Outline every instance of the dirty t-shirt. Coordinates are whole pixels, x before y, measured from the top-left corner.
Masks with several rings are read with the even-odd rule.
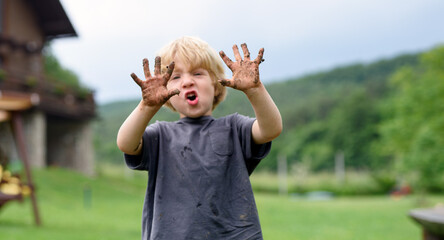
[[[271,142],[261,145],[257,145],[252,142],[251,130],[254,119],[236,114],[217,119],[207,116],[196,118],[183,118],[175,122],[157,122],[148,126],[143,136],[143,147],[142,154],[138,156],[125,155],[126,164],[133,169],[149,171],[148,184],[144,203],[142,221],[142,239],[165,239],[169,240],[194,239],[262,239],[262,234],[249,176],[257,165],[268,153],[271,147]]]

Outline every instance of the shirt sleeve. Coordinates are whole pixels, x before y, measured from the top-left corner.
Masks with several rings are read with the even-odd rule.
[[[252,139],[252,126],[256,118],[252,118],[241,115],[234,115],[237,129],[241,143],[243,151],[245,162],[249,175],[253,172],[262,159],[266,157],[270,151],[271,147],[271,142],[266,143],[262,144],[255,144]]]
[[[149,171],[150,165],[155,160],[158,153],[159,139],[159,129],[156,124],[151,124],[153,125],[148,126],[144,133],[142,137],[143,141],[141,155],[131,155],[124,153],[124,157],[126,165],[131,169],[136,170],[142,170]]]

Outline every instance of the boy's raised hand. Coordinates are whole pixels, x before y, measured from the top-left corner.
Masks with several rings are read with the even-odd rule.
[[[232,79],[223,79],[218,81],[224,86],[226,86],[243,91],[260,86],[261,84],[259,76],[259,65],[263,60],[263,56],[264,50],[262,47],[259,51],[257,58],[253,61],[250,60],[250,54],[246,44],[244,42],[241,46],[244,54],[244,60],[241,56],[237,45],[233,45],[233,50],[236,61],[234,62],[222,51],[219,52],[220,56],[231,71],[232,71],[233,75]]]
[[[169,90],[166,87],[168,82],[174,69],[174,61],[169,65],[167,73],[161,75],[161,59],[159,56],[155,58],[154,76],[151,75],[149,68],[149,64],[147,58],[143,59],[143,68],[146,81],[143,81],[136,76],[136,74],[132,73],[131,76],[136,83],[141,87],[142,91],[142,95],[144,104],[148,106],[160,106],[164,104],[170,98],[175,95],[179,94],[179,89]]]

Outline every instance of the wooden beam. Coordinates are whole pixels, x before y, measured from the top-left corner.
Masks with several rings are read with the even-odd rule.
[[[11,116],[11,115],[8,111],[0,110],[0,122],[2,122],[10,120]]]
[[[17,111],[29,109],[32,105],[31,100],[28,98],[22,98],[8,97],[4,97],[0,96],[0,110],[13,111]]]
[[[41,221],[39,213],[35,191],[35,187],[33,181],[31,173],[31,169],[25,144],[24,135],[23,124],[22,117],[20,112],[12,112],[12,127],[17,148],[18,148],[19,155],[24,165],[28,185],[31,189],[31,201],[33,209],[35,222],[37,226],[41,226]]]

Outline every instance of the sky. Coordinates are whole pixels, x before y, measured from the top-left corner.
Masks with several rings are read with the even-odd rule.
[[[262,46],[265,50],[264,56],[265,62],[260,65],[261,81],[266,84],[298,77],[308,74],[354,63],[365,63],[406,53],[414,53],[428,50],[440,44],[444,44],[444,32],[442,26],[444,22],[444,1],[440,0],[247,0],[240,1],[230,0],[171,0],[167,1],[137,0],[60,0],[79,37],[55,39],[50,46],[62,65],[76,73],[84,85],[95,90],[96,101],[101,104],[122,100],[141,98],[140,88],[135,84],[130,76],[132,72],[143,78],[142,59],[147,58],[153,63],[158,50],[168,43],[182,36],[197,36],[210,44],[218,53],[221,49],[233,60],[232,44],[247,43],[252,56],[256,56]],[[231,72],[226,68],[227,77],[231,77]]]

